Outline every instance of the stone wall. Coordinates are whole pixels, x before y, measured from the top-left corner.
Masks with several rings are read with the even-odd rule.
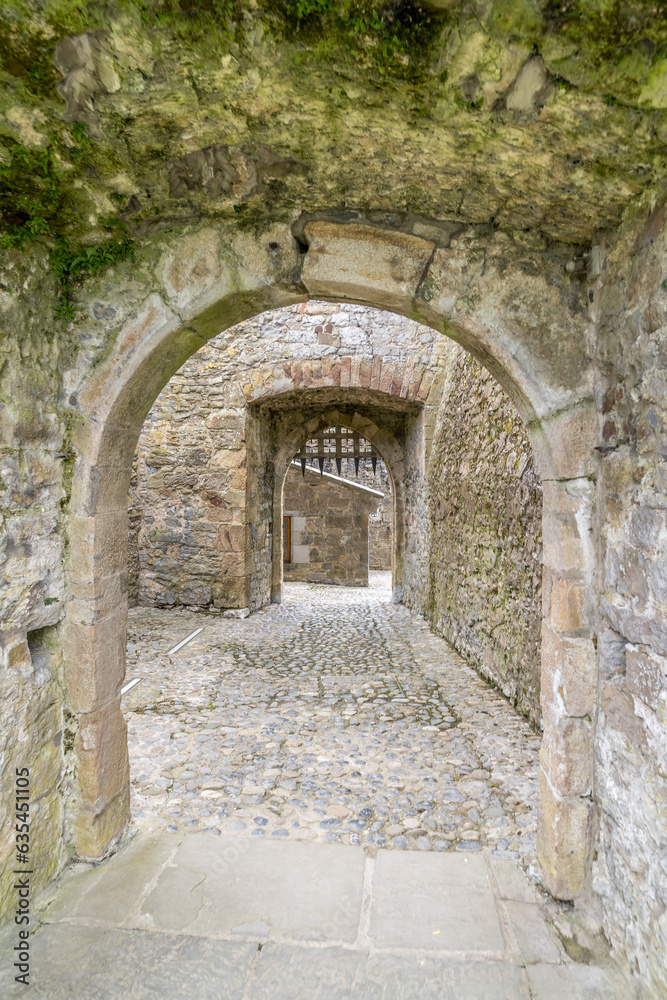
[[[352,586],[367,586],[369,565],[369,515],[376,511],[382,497],[378,492],[334,476],[307,468],[303,477],[300,467],[292,466],[288,469],[283,489],[283,516],[292,516],[292,561],[283,565],[284,580],[303,581]]]
[[[70,782],[65,752],[71,750],[75,734],[64,709],[62,619],[65,602],[64,556],[66,544],[66,508],[71,488],[72,456],[67,425],[60,412],[55,390],[73,353],[72,336],[53,324],[55,289],[45,253],[26,255],[15,253],[0,262],[0,370],[2,378],[0,410],[0,916],[14,913],[18,902],[13,871],[18,868],[15,831],[17,769],[29,768],[29,814],[31,821],[29,864],[31,888],[34,894],[56,874],[71,850],[63,839],[64,801]]]
[[[130,487],[130,592],[142,606],[211,605],[220,608],[246,607],[245,524],[246,487],[245,474],[245,402],[236,373],[223,362],[220,342],[214,339],[189,360],[161,392],[145,422],[137,448],[137,482]]]
[[[526,434],[516,409],[486,370],[466,353],[458,350],[446,382],[429,473],[430,548],[428,614],[431,623],[468,661],[494,682],[517,707],[539,725],[540,698],[541,556],[542,508],[541,487]]]
[[[599,838],[594,866],[593,888],[600,903],[604,930],[616,948],[625,951],[637,976],[653,985],[651,996],[667,996],[667,756],[667,375],[667,233],[665,199],[650,214],[646,209],[638,227],[635,219],[608,253],[607,271],[598,293],[600,314],[599,339],[603,377],[601,469],[597,495],[602,526],[603,588],[598,644],[600,674],[595,764],[596,793],[599,810]]]

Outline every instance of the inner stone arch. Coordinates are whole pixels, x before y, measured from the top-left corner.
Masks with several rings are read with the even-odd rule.
[[[282,489],[286,473],[295,456],[312,436],[332,425],[342,425],[371,441],[382,458],[391,478],[393,502],[393,538],[392,583],[395,602],[401,602],[403,595],[405,568],[405,472],[411,435],[417,441],[421,439],[420,405],[404,400],[389,400],[377,391],[348,387],[335,390],[323,388],[283,394],[265,399],[251,408],[254,431],[252,440],[265,442],[265,449],[251,453],[249,472],[256,482],[267,484],[265,504],[267,510],[270,501],[272,512],[272,568],[271,601],[280,602],[282,582],[282,563],[280,559],[282,515]]]
[[[320,431],[304,443],[288,468],[283,481],[282,543],[283,547],[283,579],[346,585],[369,585],[369,571],[391,571],[393,561],[394,513],[392,477],[372,442],[346,426],[336,425]]]

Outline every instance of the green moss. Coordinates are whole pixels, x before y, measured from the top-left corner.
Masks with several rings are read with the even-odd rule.
[[[326,0],[287,0],[279,5],[272,0],[259,0],[275,34],[308,49],[311,59],[351,66],[358,66],[382,76],[419,82],[427,76],[442,38],[442,18],[431,17],[413,0]]]
[[[74,124],[71,128],[71,142],[50,135],[44,149],[27,149],[14,140],[6,141],[10,155],[9,163],[0,164],[0,249],[22,249],[36,241],[46,242],[49,247],[49,264],[59,283],[59,302],[55,314],[65,325],[74,317],[75,309],[73,291],[75,283],[84,276],[96,274],[118,261],[133,259],[134,245],[125,232],[120,238],[110,238],[91,246],[80,246],[72,251],[67,236],[71,215],[75,213],[75,194],[65,182],[64,172],[59,163],[65,155],[88,166],[94,146],[82,124]],[[106,221],[107,229],[119,226],[116,219]]]
[[[40,148],[27,148],[11,137],[5,137],[2,142],[9,154],[9,162],[0,163],[0,249],[23,246],[38,237],[68,232],[73,219],[80,213],[82,194],[74,185],[74,180],[95,171],[97,162],[99,166],[114,160],[89,139],[84,125],[76,124],[44,135],[45,145]]]
[[[13,140],[9,140],[10,163],[0,165],[0,248],[6,249],[15,246],[22,249],[25,243],[48,233],[53,219],[57,216],[62,206],[63,197],[61,179],[52,145],[44,149],[27,149]]]
[[[216,52],[219,58],[221,45],[223,50],[227,49],[230,41],[243,41],[243,0],[140,0],[138,6],[142,20],[150,27],[167,28],[173,38],[196,43],[202,52]]]
[[[642,50],[646,61],[650,60],[658,49],[663,48],[667,43],[667,20],[654,0],[581,0],[547,0],[543,9],[545,19],[550,28],[555,29],[584,47],[588,55],[597,66],[609,61],[616,63],[630,50]]]
[[[40,32],[31,33],[22,23],[13,23],[8,19],[4,19],[0,25],[0,75],[5,75],[8,82],[19,83],[31,94],[41,99],[54,99],[56,85],[60,76],[53,59],[53,44]]]
[[[463,95],[461,91],[457,90],[454,95],[454,100],[456,105],[466,110],[471,112],[480,110],[483,105],[483,96],[475,100],[467,100]]]

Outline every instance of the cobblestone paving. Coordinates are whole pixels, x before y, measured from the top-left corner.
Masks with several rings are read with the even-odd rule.
[[[306,584],[285,585],[283,605],[273,605],[242,621],[194,611],[136,608],[130,612],[127,679],[144,678],[122,701],[129,725],[133,818],[141,828],[246,836],[372,844],[393,849],[479,850],[482,845],[534,867],[539,737],[521,716],[414,613],[390,602],[389,574],[371,574],[370,588],[336,588]],[[204,630],[179,652],[168,657],[165,651],[200,625]]]

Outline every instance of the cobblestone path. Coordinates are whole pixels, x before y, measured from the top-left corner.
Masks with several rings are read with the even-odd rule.
[[[393,849],[478,850],[483,846],[530,866],[534,863],[539,737],[518,713],[415,615],[401,605],[391,605],[388,574],[371,574],[371,588],[359,589],[297,584],[285,585],[283,605],[273,605],[243,621],[194,611],[136,608],[130,612],[127,679],[144,678],[122,701],[128,719],[134,822],[145,829],[275,838],[370,844]],[[166,651],[195,628],[204,630],[179,652],[167,657]]]

